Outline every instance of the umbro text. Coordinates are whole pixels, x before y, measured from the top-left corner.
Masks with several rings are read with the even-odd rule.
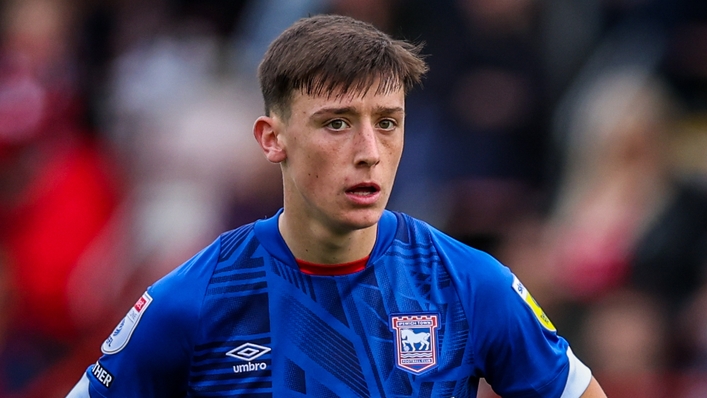
[[[267,364],[264,362],[257,362],[255,363],[249,362],[247,363],[233,366],[233,369],[234,373],[238,373],[254,371],[259,370],[264,370],[267,368]]]

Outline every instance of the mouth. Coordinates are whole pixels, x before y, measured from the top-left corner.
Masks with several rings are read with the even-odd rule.
[[[361,183],[347,189],[345,193],[352,195],[363,197],[371,196],[376,194],[380,192],[380,186],[374,183]]]

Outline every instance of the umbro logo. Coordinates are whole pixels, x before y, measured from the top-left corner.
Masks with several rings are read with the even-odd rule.
[[[271,351],[269,347],[262,346],[251,343],[246,343],[226,353],[226,355],[239,359],[246,361],[251,361],[258,358],[263,355]]]
[[[232,366],[235,373],[248,372],[258,370],[263,370],[267,369],[267,364],[264,362],[251,362],[272,350],[268,347],[262,346],[251,343],[246,343],[233,349],[226,353],[226,355],[235,358],[248,362],[249,363]]]

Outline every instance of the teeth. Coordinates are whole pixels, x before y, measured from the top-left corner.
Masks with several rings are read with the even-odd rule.
[[[357,189],[349,191],[352,194],[360,196],[367,196],[371,195],[376,191],[372,189]]]

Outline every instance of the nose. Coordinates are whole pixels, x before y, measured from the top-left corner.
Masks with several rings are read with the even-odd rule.
[[[380,162],[380,143],[378,135],[374,127],[369,123],[364,123],[355,136],[354,141],[355,149],[355,164],[368,167],[372,167]]]

